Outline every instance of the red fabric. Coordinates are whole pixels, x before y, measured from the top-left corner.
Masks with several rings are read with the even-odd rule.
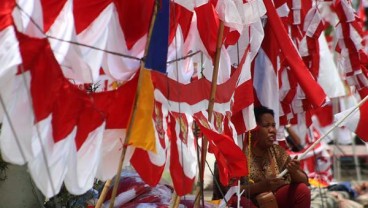
[[[206,48],[208,53],[212,59],[214,59],[216,51],[216,47],[218,36],[219,23],[219,19],[217,14],[213,5],[209,3],[208,3],[196,8],[195,7],[195,11],[197,16],[197,25],[199,33],[200,36],[203,43]]]
[[[133,199],[142,194],[149,192],[152,189],[148,185],[143,182],[138,176],[132,175],[133,176],[128,176],[118,177],[120,178],[117,190],[117,196],[121,194],[124,196],[125,201],[129,201]],[[105,201],[105,202],[111,199],[113,188],[114,187],[111,187],[106,194]],[[134,190],[135,195],[132,195],[128,192],[131,191]]]
[[[184,172],[185,164],[180,164],[184,161],[180,161],[179,156],[180,152],[177,145],[177,140],[181,138],[176,137],[176,132],[175,128],[176,122],[174,115],[170,114],[170,121],[168,125],[169,126],[168,135],[170,139],[171,143],[170,162],[170,172],[174,187],[174,188],[176,192],[179,196],[182,196],[191,192],[193,187],[194,181],[195,178],[192,179],[187,177]],[[185,143],[185,141],[182,142]]]
[[[287,117],[287,114],[292,113],[291,107],[290,106],[297,92],[297,81],[294,76],[293,77],[291,71],[285,68],[282,70],[286,70],[290,88],[283,99],[280,103],[284,113],[284,117]],[[282,86],[281,76],[280,76],[279,77],[279,83],[281,83],[280,87],[281,86]],[[281,72],[280,70],[279,75]],[[281,118],[280,119],[281,121]]]
[[[178,22],[181,27],[181,28],[183,35],[185,41],[188,35],[192,19],[193,15],[193,12],[190,11],[178,4],[174,4],[176,5],[176,7],[180,8],[180,16],[178,20]],[[172,20],[173,19],[169,20],[172,21]]]
[[[158,184],[162,176],[163,170],[164,170],[165,164],[161,166],[155,165],[151,160],[147,151],[137,148],[136,148],[134,152],[130,161],[132,165],[144,181],[151,186],[154,186]],[[165,138],[165,133],[163,125],[162,104],[155,101],[155,108],[153,118],[155,125],[155,129],[157,132],[157,136],[159,141],[159,145],[164,149],[166,149]],[[166,156],[166,151],[165,154]]]
[[[257,208],[257,206],[253,204],[253,202],[249,199],[242,195],[240,199],[240,206],[244,208]],[[237,205],[238,197],[235,195],[231,197],[227,204],[228,207],[237,207]]]
[[[359,137],[361,139],[365,141],[366,142],[368,142],[368,130],[367,126],[368,120],[368,101],[364,102],[359,108],[360,113],[360,117],[359,122],[357,128],[355,132]]]
[[[64,6],[67,1],[68,0],[41,0],[42,10],[43,14],[44,32],[47,32],[53,24],[57,17],[60,13]]]
[[[287,208],[297,208],[306,207],[304,208],[310,207],[311,201],[311,194],[309,189],[307,185],[301,183],[299,184],[294,184],[286,185],[277,190],[275,194],[276,199],[278,203],[278,207]]]
[[[322,89],[312,77],[293,44],[286,31],[281,20],[278,15],[274,6],[270,0],[264,0],[264,3],[267,10],[268,20],[270,24],[274,34],[279,44],[281,50],[287,61],[290,66],[293,73],[296,77],[300,85],[307,97],[314,106],[321,106],[325,101],[326,95]]]
[[[52,124],[54,141],[57,142],[65,138],[73,129],[77,124],[78,128],[76,138],[76,142],[78,150],[82,146],[89,133],[96,129],[106,118],[106,128],[115,129],[126,128],[128,124],[130,114],[133,104],[137,83],[138,77],[136,76],[116,90],[98,93],[94,93],[90,95],[86,92],[78,89],[66,79],[65,79],[46,39],[41,39],[31,38],[21,34],[17,34],[20,45],[21,53],[25,70],[29,70],[32,76],[31,83],[31,92],[36,121],[39,122],[52,114]]]
[[[224,43],[225,47],[227,47],[231,45],[235,45],[239,39],[240,35],[240,33],[238,31],[234,30],[235,31],[228,32],[225,37]]]
[[[195,81],[188,84],[183,84],[169,78],[165,75],[152,71],[152,80],[156,90],[157,89],[160,90],[166,98],[170,98],[171,101],[180,102],[185,102],[192,105],[209,98],[210,96],[211,82],[204,78]],[[240,72],[240,70],[236,70],[236,71],[231,77],[231,78],[224,83],[217,86],[216,90],[215,103],[224,103],[229,102],[234,91]],[[177,89],[174,91],[170,89]]]
[[[196,117],[197,124],[200,126],[201,131],[209,142],[209,144],[216,158],[217,163],[219,168],[220,182],[225,186],[229,185],[229,180],[235,178],[239,178],[248,174],[247,161],[245,156],[242,151],[235,143],[233,139],[226,135],[218,133],[207,127],[205,127],[206,123],[201,123],[206,121]]]
[[[309,52],[309,56],[303,57],[304,61],[305,61],[306,65],[309,65],[310,71],[315,80],[319,79],[318,78],[319,73],[320,55],[319,42],[318,40],[319,34],[318,37],[312,37],[314,38],[306,37],[308,50]]]
[[[87,0],[74,0],[73,3],[73,12],[75,24],[76,32],[78,34],[80,33],[88,27],[100,14],[107,6],[113,2],[113,0],[97,0],[93,1]]]
[[[53,136],[55,143],[63,139],[70,134],[77,124],[78,116],[82,110],[83,104],[82,100],[80,99],[79,95],[72,90],[72,86],[68,85],[69,84],[65,82],[63,90],[60,90],[56,99],[64,102],[54,102],[52,112],[52,120]],[[53,68],[49,70],[54,70]]]
[[[52,111],[56,100],[65,78],[63,76],[61,72],[60,67],[56,60],[46,39],[42,39],[30,38],[24,35],[18,34],[20,45],[21,54],[25,70],[30,70],[32,78],[31,81],[31,91],[33,103],[33,107],[35,112],[35,121],[38,122],[44,119],[50,115]]]
[[[333,112],[332,105],[330,104],[314,110],[313,109],[312,113],[317,116],[320,126],[325,127],[332,124],[333,122]]]
[[[99,111],[94,107],[92,99],[88,101],[84,101],[83,104],[84,104],[83,109],[78,115],[78,120],[77,133],[75,139],[76,146],[78,151],[84,143],[85,141],[88,137],[88,135],[98,127],[102,125],[103,121],[105,120],[104,113]]]
[[[154,186],[158,184],[161,178],[165,165],[161,166],[158,166],[152,163],[150,159],[147,151],[137,148],[136,148],[134,152],[130,161],[132,165],[139,174],[143,181],[151,186]]]
[[[138,72],[131,80],[130,80],[121,86],[116,90],[112,91],[107,91],[99,93],[95,93],[92,95],[96,106],[100,111],[106,115],[106,129],[116,129],[127,128],[129,121],[130,113],[132,110],[136,91],[138,82]]]
[[[2,0],[0,4],[0,31],[9,26],[13,23],[12,14],[13,9],[15,6],[15,0]]]
[[[154,0],[133,0],[135,1],[129,0],[114,0],[119,16],[119,20],[123,31],[128,49],[132,48],[134,44],[148,32],[151,21],[151,19],[153,12],[154,4]]]
[[[243,114],[241,111],[232,115],[231,120],[235,128],[237,133],[240,134],[246,132],[248,130],[245,123],[243,116]]]
[[[182,33],[185,41],[189,31],[193,13],[182,6],[171,1],[170,6],[170,21],[169,19],[170,26],[169,41],[169,45],[173,40],[175,36],[177,30],[177,26],[180,25]]]
[[[250,105],[254,102],[253,87],[253,83],[251,79],[243,83],[239,86],[236,88],[234,98],[234,104],[232,108],[232,112],[235,113],[239,112],[240,111],[246,107]]]

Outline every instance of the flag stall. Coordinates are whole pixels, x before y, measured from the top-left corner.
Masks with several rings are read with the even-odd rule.
[[[310,126],[310,113],[328,102],[344,94],[344,86],[341,81],[332,86],[326,77],[339,77],[335,67],[328,71],[324,61],[332,59],[322,38],[325,18],[320,7],[327,6],[336,13],[339,23],[336,27],[337,41],[336,50],[339,55],[338,65],[346,82],[345,86],[354,87],[363,95],[367,87],[367,58],[362,40],[363,31],[350,2],[346,0],[326,1],[324,5],[311,1],[273,1],[269,0],[229,1],[155,1],[105,0],[101,1],[69,0],[48,2],[37,0],[17,2],[13,0],[6,0],[0,4],[0,40],[5,43],[0,46],[0,98],[1,102],[0,115],[2,126],[0,145],[2,157],[8,162],[20,165],[26,164],[37,187],[48,198],[56,196],[64,185],[71,194],[80,195],[92,188],[95,179],[110,181],[116,175],[110,206],[114,206],[120,172],[124,165],[131,164],[144,182],[151,186],[157,186],[165,170],[169,172],[175,192],[179,197],[191,193],[198,173],[203,176],[208,139],[210,151],[220,163],[221,183],[246,175],[244,155],[240,154],[242,146],[236,138],[254,128],[253,106],[262,104],[274,109],[279,127],[291,123],[299,126],[302,132]],[[365,139],[366,134],[364,126],[366,110],[364,104],[360,109],[359,119],[345,125]],[[197,156],[197,139],[193,132],[193,125],[198,125],[207,139],[202,138],[202,153]],[[85,90],[92,89],[100,84],[104,87],[97,90]]]

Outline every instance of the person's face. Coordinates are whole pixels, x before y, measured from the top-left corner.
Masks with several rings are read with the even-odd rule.
[[[260,147],[267,148],[273,145],[273,143],[275,140],[277,131],[276,130],[276,125],[274,119],[274,117],[270,114],[266,113],[266,114],[261,115],[260,120],[257,124],[259,127],[257,133],[257,141],[259,146],[260,144]]]

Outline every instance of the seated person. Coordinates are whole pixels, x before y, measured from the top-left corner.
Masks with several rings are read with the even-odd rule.
[[[251,203],[243,198],[243,202],[247,204],[247,207],[255,207],[259,205],[255,197],[261,193],[272,192],[279,208],[310,208],[311,198],[310,191],[308,187],[308,178],[304,171],[300,167],[300,163],[296,158],[292,159],[282,147],[274,143],[276,135],[276,125],[274,119],[274,114],[272,110],[265,107],[257,107],[255,110],[255,115],[257,124],[257,128],[252,131],[250,144],[246,148],[246,153],[249,170],[249,175],[245,179],[246,183],[241,186],[244,191],[245,189],[244,196],[252,201]],[[289,169],[287,173],[284,177],[279,178],[275,177],[285,169]],[[233,206],[237,204],[232,204],[229,206]]]

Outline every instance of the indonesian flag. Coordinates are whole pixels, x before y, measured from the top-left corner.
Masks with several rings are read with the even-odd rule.
[[[24,66],[24,73],[21,69],[15,80],[17,84],[14,88],[13,109],[9,112],[11,121],[4,120],[2,133],[0,139],[3,158],[7,161],[18,164],[28,163],[28,168],[35,183],[45,196],[51,197],[58,193],[63,182],[72,194],[82,194],[92,187],[96,175],[112,177],[112,174],[100,169],[115,161],[110,158],[104,157],[106,148],[104,138],[106,128],[122,133],[120,136],[124,139],[124,132],[118,130],[126,128],[129,116],[125,111],[131,109],[135,91],[137,86],[137,76],[115,91],[89,94],[79,89],[63,76],[59,65],[54,57],[49,44],[46,39],[37,39],[18,34]],[[32,105],[28,99],[26,85],[31,87]],[[115,133],[115,146],[121,145],[121,139]],[[16,128],[16,132],[11,132],[11,125]],[[20,146],[16,143],[19,138]],[[113,172],[116,173],[116,164]],[[34,111],[30,108],[33,104]],[[27,83],[24,83],[23,75]]]
[[[359,107],[354,110],[353,109],[355,108],[351,108],[335,115],[335,120],[339,120],[343,118],[353,111],[354,111],[351,115],[342,122],[340,126],[344,126],[347,127],[350,131],[355,132],[358,137],[366,142],[368,142],[368,129],[366,125],[368,121],[368,101],[367,103],[368,97],[366,93],[364,99],[363,98],[361,102],[363,102]]]
[[[293,74],[303,90],[305,94],[307,99],[315,106],[320,106],[326,101],[326,96],[324,92],[320,86],[316,82],[311,75],[307,67],[306,67],[297,51],[284,27],[282,22],[276,11],[275,7],[270,0],[265,0],[264,3],[267,10],[268,21],[275,37],[284,56],[289,66],[292,73]]]
[[[237,179],[248,174],[246,157],[242,151],[232,138],[225,134],[222,134],[216,131],[214,127],[210,124],[203,114],[198,114],[196,117],[197,124],[199,125],[201,131],[204,135],[209,141],[210,145],[209,149],[213,152],[216,158],[220,173],[220,179],[221,183],[225,186],[230,185],[229,183],[231,179]]]
[[[254,22],[244,28],[243,32],[240,37],[237,46],[229,46],[227,50],[228,50],[232,61],[232,65],[240,65],[237,67],[242,67],[242,71],[240,75],[237,87],[235,91],[234,100],[234,104],[232,110],[232,116],[231,120],[235,127],[238,135],[250,130],[256,127],[256,123],[254,118],[253,105],[254,101],[253,86],[253,82],[251,72],[251,63],[254,59],[257,53],[260,49],[264,34],[263,28],[260,19]],[[239,55],[242,57],[240,64],[238,59]],[[238,54],[238,51],[242,52],[242,54]]]
[[[0,42],[2,43],[0,46],[0,99],[3,104],[9,103],[13,96],[11,89],[14,80],[14,76],[17,70],[17,66],[21,61],[18,45],[18,42],[16,38],[14,29],[12,25],[13,21],[11,15],[13,9],[15,5],[15,2],[11,0],[7,0],[0,3]],[[10,107],[6,110],[6,106],[0,105],[0,123],[2,120],[4,111],[10,110],[11,105],[7,106]]]

